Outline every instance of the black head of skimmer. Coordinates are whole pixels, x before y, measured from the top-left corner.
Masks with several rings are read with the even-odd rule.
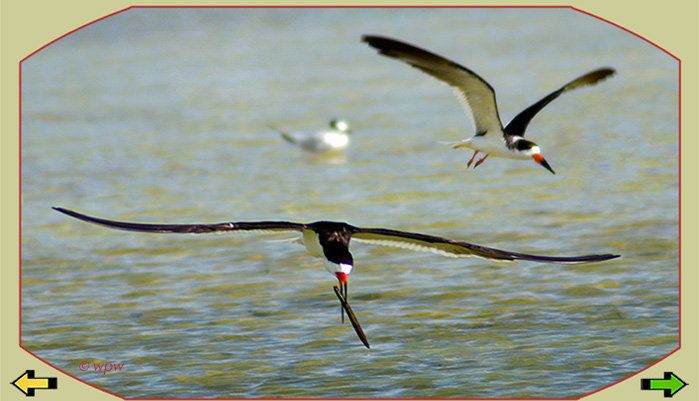
[[[336,277],[341,287],[335,290],[344,310],[346,310],[358,335],[368,349],[369,345],[347,301],[347,282],[354,265],[353,258],[349,250],[350,241],[383,246],[387,246],[434,253],[449,257],[468,257],[472,256],[499,261],[510,261],[521,260],[545,263],[577,264],[603,261],[616,258],[621,255],[607,254],[594,254],[579,256],[542,256],[506,251],[430,235],[380,228],[365,228],[353,226],[343,222],[321,221],[308,224],[284,221],[228,222],[209,224],[161,224],[139,223],[109,220],[90,216],[56,206],[55,210],[80,220],[115,229],[140,232],[160,233],[203,234],[209,233],[242,231],[247,232],[301,232],[301,242],[312,256],[323,259],[326,270]]]
[[[467,164],[469,168],[478,153],[482,152],[486,155],[475,163],[474,168],[481,164],[489,155],[513,159],[532,159],[552,173],[556,174],[543,157],[539,145],[524,138],[525,130],[530,122],[540,110],[563,93],[579,87],[595,84],[614,74],[615,70],[611,68],[601,68],[588,73],[564,85],[519,113],[503,128],[497,108],[495,91],[485,80],[469,69],[438,55],[404,42],[380,36],[364,35],[361,40],[379,50],[379,54],[400,60],[451,86],[474,126],[475,134],[472,138],[448,144],[454,148],[470,148],[475,152]]]

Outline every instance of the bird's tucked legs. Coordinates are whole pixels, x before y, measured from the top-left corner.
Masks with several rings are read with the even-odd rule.
[[[484,157],[476,162],[474,166],[474,169],[481,164],[488,158],[489,154],[486,154],[485,157]],[[474,156],[475,158],[475,155]]]
[[[468,166],[466,167],[470,167],[479,151],[474,151],[474,153],[472,157],[468,162],[466,165]],[[479,163],[475,164],[478,165],[478,164]],[[474,167],[475,169],[475,166]]]

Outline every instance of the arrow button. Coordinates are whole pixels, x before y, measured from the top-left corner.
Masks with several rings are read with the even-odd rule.
[[[664,397],[670,398],[688,384],[682,380],[671,372],[664,372],[664,379],[641,379],[641,390],[664,390]]]
[[[36,389],[57,389],[57,378],[35,378],[35,374],[34,370],[27,370],[18,378],[11,383],[28,397],[34,397]]]

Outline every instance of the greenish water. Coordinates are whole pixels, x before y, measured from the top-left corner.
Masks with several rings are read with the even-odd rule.
[[[578,397],[625,378],[678,347],[678,62],[641,39],[591,17],[565,9],[133,9],[80,30],[32,56],[22,66],[22,345],[49,363],[86,382],[125,397],[322,397],[481,398]],[[575,267],[526,263],[505,264],[358,245],[352,248],[356,265],[350,281],[350,301],[373,347],[363,349],[349,323],[341,325],[333,278],[301,247],[277,235],[168,236],[118,232],[72,220],[50,209],[61,206],[108,218],[148,222],[211,222],[245,220],[337,220],[434,234],[508,250],[553,255],[612,252],[624,255],[616,261]],[[533,120],[526,137],[539,143],[557,175],[552,175],[532,162],[491,159],[474,171],[464,167],[471,154],[438,144],[471,136],[471,127],[449,89],[398,62],[380,57],[359,40],[364,32],[393,36],[441,53],[477,71],[496,88],[503,121],[558,86],[598,66],[614,66],[619,74],[608,82],[561,96]],[[300,131],[322,129],[334,116],[348,119],[356,135],[341,159],[311,158],[284,143],[267,124]],[[120,372],[80,371],[80,362],[125,364]]]

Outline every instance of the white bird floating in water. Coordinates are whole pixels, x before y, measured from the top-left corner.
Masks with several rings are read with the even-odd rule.
[[[331,129],[310,134],[294,134],[283,131],[275,127],[270,125],[271,128],[280,133],[283,139],[295,146],[312,153],[323,154],[341,153],[349,144],[351,131],[348,124],[345,120],[333,119],[329,124]]]

